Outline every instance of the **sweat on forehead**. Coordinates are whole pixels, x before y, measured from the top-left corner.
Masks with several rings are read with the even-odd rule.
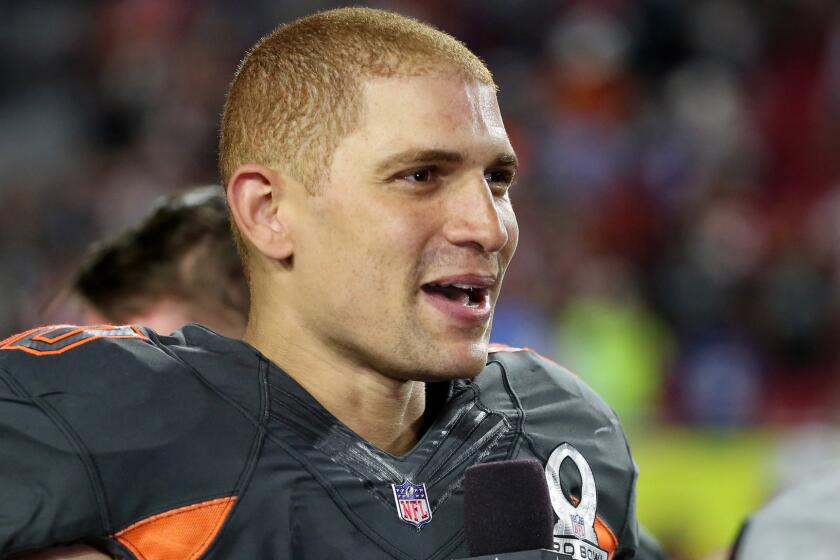
[[[433,75],[453,75],[495,87],[491,74],[482,61],[456,39],[430,26],[394,13],[366,8],[345,8],[317,13],[280,27],[260,40],[242,61],[228,92],[221,125],[220,146],[220,171],[223,184],[227,185],[236,168],[249,162],[281,168],[314,190],[327,168],[332,154],[339,141],[359,125],[363,112],[362,85],[366,79],[376,77]]]

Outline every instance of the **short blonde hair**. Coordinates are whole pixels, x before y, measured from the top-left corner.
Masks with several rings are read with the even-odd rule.
[[[236,168],[247,163],[257,163],[271,167],[281,167],[314,192],[328,169],[334,150],[342,138],[354,131],[361,121],[363,112],[361,96],[363,81],[375,77],[408,76],[451,73],[495,87],[492,75],[483,62],[463,44],[448,34],[413,19],[389,12],[370,8],[344,8],[320,12],[279,27],[259,40],[241,62],[228,91],[221,123],[219,161],[222,184],[227,186]],[[241,240],[234,229],[242,253]]]

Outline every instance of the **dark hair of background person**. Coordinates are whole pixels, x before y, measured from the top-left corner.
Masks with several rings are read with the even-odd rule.
[[[94,316],[113,323],[141,323],[164,312],[174,314],[185,322],[200,322],[224,334],[240,336],[247,319],[249,295],[241,264],[231,237],[226,203],[221,187],[208,185],[163,198],[139,224],[110,239],[92,244],[70,283],[70,290],[81,299]]]

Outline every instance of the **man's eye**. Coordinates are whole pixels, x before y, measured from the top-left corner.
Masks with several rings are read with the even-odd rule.
[[[404,176],[403,179],[414,182],[423,183],[431,181],[433,177],[433,170],[429,168],[422,169],[416,170]]]
[[[490,186],[492,187],[506,190],[512,184],[514,176],[512,172],[507,170],[493,170],[485,173],[485,179]]]

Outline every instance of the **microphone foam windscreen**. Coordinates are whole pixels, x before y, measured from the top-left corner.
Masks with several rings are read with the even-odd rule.
[[[521,460],[503,461],[474,465],[466,470],[464,483],[465,513],[465,531],[468,548],[471,556],[476,556],[539,549],[552,549],[554,517],[543,467],[537,460]]]

